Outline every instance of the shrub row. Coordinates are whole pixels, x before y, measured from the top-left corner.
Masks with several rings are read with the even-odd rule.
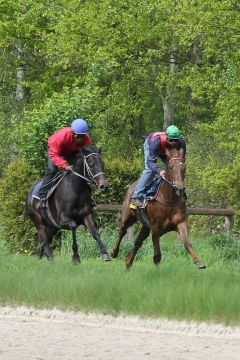
[[[25,206],[25,201],[27,193],[30,188],[35,182],[39,176],[35,174],[24,159],[17,159],[8,165],[0,181],[0,220],[2,236],[5,240],[12,252],[36,251],[37,239],[36,232],[34,227],[26,215]],[[130,163],[117,159],[111,160],[106,158],[106,172],[109,183],[109,192],[105,194],[101,194],[94,189],[94,197],[97,203],[121,203],[128,186],[138,177],[141,170],[141,162],[137,161]],[[117,214],[102,214],[100,213],[95,215],[99,227],[111,224],[115,225],[118,220]]]

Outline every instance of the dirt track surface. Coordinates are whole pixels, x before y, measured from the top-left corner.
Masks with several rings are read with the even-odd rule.
[[[165,360],[196,360],[200,359],[207,360],[240,360],[240,328],[234,328],[217,325],[209,325],[201,323],[169,321],[164,319],[152,320],[144,320],[134,317],[112,317],[108,315],[67,312],[63,312],[56,310],[38,310],[21,307],[16,309],[5,307],[0,309],[0,360],[7,360],[61,360],[85,359],[124,360],[160,359]]]

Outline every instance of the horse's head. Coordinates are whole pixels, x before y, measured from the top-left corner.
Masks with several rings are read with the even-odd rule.
[[[166,153],[168,161],[167,170],[167,175],[173,187],[174,191],[176,195],[186,197],[184,185],[185,172],[186,168],[184,155],[182,149],[179,150],[175,149],[170,149],[172,150],[167,150]]]
[[[82,148],[80,152],[82,156],[80,156],[78,161],[76,163],[74,170],[81,173],[83,172],[83,176],[96,185],[97,185],[100,191],[103,192],[107,191],[108,187],[108,186],[104,171],[104,165],[99,153],[96,147],[92,145],[87,145]]]

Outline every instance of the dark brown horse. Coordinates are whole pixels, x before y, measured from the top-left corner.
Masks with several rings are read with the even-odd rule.
[[[76,230],[79,225],[84,225],[89,231],[95,239],[100,249],[100,253],[103,260],[110,260],[107,250],[94,224],[92,213],[93,213],[93,205],[91,197],[91,185],[95,184],[101,192],[105,192],[108,187],[106,178],[104,172],[104,166],[96,147],[89,145],[82,148],[75,158],[73,170],[65,175],[48,200],[46,216],[42,216],[38,207],[38,199],[33,196],[35,185],[29,191],[26,204],[27,208],[27,212],[36,227],[40,243],[42,254],[45,254],[49,260],[53,260],[52,252],[50,246],[54,235],[56,235],[60,229],[68,229],[72,231],[72,236],[73,242],[72,244],[73,254],[72,258],[74,262],[80,262],[76,237]]]
[[[189,232],[188,227],[184,186],[185,166],[185,161],[182,150],[172,149],[166,151],[168,162],[166,169],[166,174],[158,189],[157,195],[153,200],[149,200],[145,209],[145,213],[148,220],[145,224],[142,218],[142,227],[135,241],[132,249],[127,258],[126,263],[127,268],[131,267],[138,250],[142,245],[143,241],[148,237],[151,230],[154,252],[153,261],[155,265],[159,265],[161,258],[161,254],[159,242],[160,237],[166,233],[171,231],[175,231],[179,233],[180,237],[183,242],[186,249],[192,258],[193,261],[199,269],[207,268],[199,259],[195,253],[188,237]],[[130,208],[131,197],[137,182],[132,184],[128,190],[123,203],[120,230],[118,239],[112,250],[111,255],[113,258],[117,257],[121,241],[127,231],[127,229],[139,220],[140,210],[134,210]]]

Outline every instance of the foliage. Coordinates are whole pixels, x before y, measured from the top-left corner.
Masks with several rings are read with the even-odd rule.
[[[31,225],[30,220],[26,218],[25,207],[25,200],[27,191],[34,182],[34,177],[24,161],[17,159],[9,165],[6,169],[3,177],[0,181],[0,212],[1,234],[11,251],[16,252],[30,251],[36,248],[37,243],[35,231]]]
[[[99,107],[97,94],[82,91],[75,89],[71,90],[65,88],[65,92],[60,95],[56,94],[37,110],[27,111],[24,113],[20,123],[16,127],[15,131],[18,135],[18,144],[19,154],[26,159],[27,163],[31,166],[34,171],[40,174],[44,174],[46,166],[47,144],[47,138],[55,131],[64,126],[69,126],[74,119],[78,117],[82,117],[88,120],[93,137],[96,132],[96,125],[89,115]]]
[[[168,0],[157,1],[134,0],[120,1],[102,0],[96,1],[56,0],[29,0],[26,4],[20,0],[14,0],[9,3],[0,0],[0,129],[2,137],[0,148],[1,175],[16,155],[31,167],[31,174],[41,175],[45,172],[47,138],[55,130],[70,123],[76,117],[81,116],[89,121],[91,134],[96,144],[102,147],[105,159],[120,159],[120,169],[122,159],[132,161],[141,157],[143,134],[162,129],[170,104],[174,110],[171,120],[180,127],[187,141],[187,186],[190,206],[234,207],[236,212],[235,227],[240,225],[239,171],[240,167],[239,148],[240,115],[239,92],[240,64],[239,35],[239,6],[236,1],[228,0],[217,2],[206,0],[190,2],[186,0],[175,2]],[[121,200],[131,179],[129,167],[126,173],[113,166],[116,176],[109,169],[111,193],[104,201]],[[22,101],[17,98],[16,93],[20,85],[25,90]],[[18,204],[13,201],[13,207],[18,208]],[[22,70],[22,78],[17,75]]]
[[[223,261],[230,260],[239,260],[240,256],[240,243],[239,238],[235,235],[231,234],[218,233],[216,233],[212,235],[210,239],[210,243],[214,250],[219,252],[220,255],[223,260]]]
[[[122,204],[127,191],[130,185],[139,178],[140,174],[143,169],[142,160],[137,157],[131,162],[116,157],[112,159],[105,157],[105,171],[108,182],[109,188],[108,192],[104,194],[99,193],[96,189],[93,194],[94,198],[97,204]],[[111,223],[111,227],[119,226],[120,212],[113,212],[99,211],[95,213],[95,218],[99,228],[105,227]]]

